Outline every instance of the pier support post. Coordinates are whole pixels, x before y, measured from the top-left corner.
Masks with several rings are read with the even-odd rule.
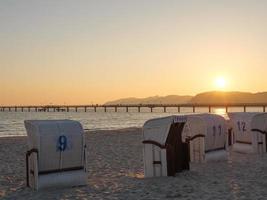
[[[30,107],[28,107],[28,112],[30,112]]]
[[[211,113],[211,106],[209,106],[209,113]]]
[[[11,112],[11,107],[9,107],[9,112]]]
[[[115,105],[115,112],[117,112],[117,107]]]
[[[24,112],[24,108],[22,106],[21,108],[21,112]]]
[[[140,113],[141,109],[140,105],[138,108],[138,112]]]
[[[195,113],[195,106],[193,106],[193,113]]]
[[[180,113],[180,107],[178,107],[178,113]]]
[[[246,106],[244,106],[244,112],[246,112]]]
[[[107,112],[107,109],[105,105],[104,110],[104,112]]]
[[[69,112],[69,107],[67,107],[67,112]]]
[[[126,112],[130,111],[128,110],[128,106],[126,106]]]
[[[17,112],[17,107],[15,107],[15,112]]]
[[[38,110],[36,106],[35,108],[35,112],[39,111]]]
[[[150,107],[151,111],[152,114],[153,111],[153,107]]]
[[[87,112],[87,107],[84,107],[84,111]]]
[[[76,108],[75,106],[75,112],[79,111],[78,110],[77,106]]]
[[[226,113],[228,113],[228,106],[226,106],[225,109]]]
[[[263,106],[263,112],[266,112],[266,108],[267,107]]]
[[[166,113],[166,106],[164,106],[164,113]]]
[[[96,112],[97,111],[95,106],[94,108],[94,112]]]

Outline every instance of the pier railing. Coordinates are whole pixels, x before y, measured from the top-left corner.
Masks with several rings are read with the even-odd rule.
[[[229,108],[242,108],[242,112],[246,112],[248,108],[261,108],[263,113],[266,111],[267,103],[260,104],[256,103],[239,103],[237,104],[131,104],[125,105],[127,104],[109,105],[53,105],[45,105],[11,106],[0,106],[0,112],[32,112],[30,111],[39,112],[68,112],[72,111],[77,112],[81,110],[86,112],[90,109],[96,112],[100,109],[104,110],[104,112],[107,112],[107,109],[112,109],[116,112],[118,112],[118,108],[122,108],[125,109],[125,112],[129,112],[129,108],[136,108],[137,112],[141,112],[141,108],[148,108],[152,113],[154,108],[162,108],[162,112],[167,112],[167,108],[177,108],[177,112],[182,112],[180,108],[191,108],[193,113],[195,113],[197,108],[207,108],[207,112],[212,112],[212,108],[225,108],[225,111],[228,112]]]

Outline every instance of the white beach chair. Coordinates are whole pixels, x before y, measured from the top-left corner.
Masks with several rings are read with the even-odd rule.
[[[267,150],[267,113],[242,113],[236,112],[234,113],[228,113],[228,115],[230,119],[230,124],[234,138],[233,151],[239,152],[242,153],[252,153],[261,154],[266,152]]]
[[[84,139],[84,132],[82,126],[79,122],[70,120],[29,120],[24,122],[28,137],[28,150],[26,154],[26,168],[27,186],[28,186],[36,190],[43,188],[54,187],[60,187],[86,185],[87,180],[86,165],[86,145]]]
[[[148,120],[143,127],[143,141],[144,171],[145,177],[166,176],[172,176],[179,172],[190,169],[190,163],[200,163],[212,161],[219,161],[227,159],[227,144],[226,146],[227,128],[225,120],[222,116],[212,114],[197,114],[199,115],[172,116]]]

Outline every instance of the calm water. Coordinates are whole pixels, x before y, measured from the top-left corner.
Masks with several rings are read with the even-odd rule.
[[[0,136],[9,136],[26,135],[25,129],[23,124],[24,120],[35,119],[71,119],[80,121],[85,129],[94,130],[99,130],[108,129],[106,130],[132,127],[139,127],[143,126],[144,122],[149,119],[157,117],[166,116],[174,114],[188,114],[192,112],[192,109],[188,108],[181,109],[181,113],[177,113],[177,108],[168,108],[167,113],[163,113],[162,108],[154,109],[152,114],[149,109],[143,109],[140,114],[134,108],[127,113],[122,109],[116,113],[111,109],[106,113],[102,111],[94,112],[88,112],[86,113],[81,111],[77,112],[60,112],[62,113],[54,112],[4,112],[0,112]],[[213,109],[211,112],[220,114],[225,115],[225,109]],[[200,108],[202,109],[196,109],[196,112],[201,113],[207,112],[207,109]],[[228,111],[242,111],[242,108],[234,108]],[[247,111],[262,111],[256,108]]]

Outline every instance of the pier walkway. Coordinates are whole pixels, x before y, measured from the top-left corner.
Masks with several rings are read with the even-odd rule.
[[[129,112],[129,109],[136,108],[136,112],[142,112],[142,108],[149,109],[151,113],[156,108],[162,108],[162,112],[167,112],[167,108],[176,108],[178,112],[182,112],[181,109],[184,108],[188,108],[192,109],[192,112],[195,113],[197,108],[207,108],[207,112],[212,112],[212,108],[224,108],[227,113],[229,108],[241,108],[243,112],[247,112],[247,108],[261,108],[262,112],[266,112],[267,103],[265,104],[133,104],[125,105],[127,104],[120,105],[122,104],[116,105],[60,105],[39,105],[17,106],[0,106],[0,112],[32,112],[30,111],[37,112],[68,112],[72,111],[76,112],[81,111],[87,112],[90,108],[94,113],[101,109],[105,112],[107,112],[107,109],[111,109],[118,113],[118,109],[123,109],[127,112]]]

